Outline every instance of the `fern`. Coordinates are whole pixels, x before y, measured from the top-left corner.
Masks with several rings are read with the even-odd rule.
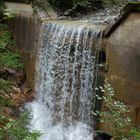
[[[9,45],[11,41],[10,37],[11,39],[11,35],[9,31],[1,31],[0,34],[0,51],[1,51],[5,50],[8,45],[8,43]]]
[[[7,93],[11,91],[12,82],[11,81],[7,81],[2,79],[0,79],[0,90],[1,90]]]
[[[11,106],[12,104],[12,103],[9,97],[10,97],[9,94],[9,93],[11,90],[12,82],[1,79],[0,80],[0,104],[1,108],[3,106]]]
[[[28,124],[29,117],[28,113],[21,113],[21,114],[18,119],[14,119],[6,116],[2,114],[0,114],[1,121],[0,122],[1,124],[2,122],[3,126],[0,130],[0,137],[1,139],[16,140],[37,140],[38,138],[38,137],[42,134],[38,131],[29,132],[27,128],[26,127],[27,123]],[[8,123],[5,123],[6,122]]]
[[[1,61],[0,62],[0,66],[3,66],[15,69],[19,69],[23,67],[23,66],[20,62],[20,58],[19,54],[11,52],[12,51],[7,51],[0,53],[0,57]]]

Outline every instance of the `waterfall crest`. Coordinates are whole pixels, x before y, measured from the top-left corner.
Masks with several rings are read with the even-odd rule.
[[[90,116],[90,112],[94,107],[94,98],[95,94],[94,87],[94,82],[96,70],[95,49],[97,45],[97,39],[101,33],[81,26],[75,28],[65,25],[61,25],[53,23],[43,23],[41,28],[40,47],[38,48],[38,52],[36,66],[36,80],[35,82],[36,100],[26,105],[31,112],[32,118],[29,126],[31,130],[40,130],[43,134],[39,140],[93,140],[93,127],[92,129],[93,120]]]

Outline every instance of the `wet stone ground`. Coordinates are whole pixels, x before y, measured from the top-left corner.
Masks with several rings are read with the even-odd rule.
[[[122,5],[120,6],[115,6],[108,8],[101,9],[93,12],[91,13],[85,14],[87,15],[83,15],[80,13],[76,13],[74,17],[70,16],[69,15],[67,12],[63,13],[63,15],[59,16],[59,19],[65,19],[74,20],[72,19],[79,20],[79,18],[82,22],[86,22],[87,24],[87,22],[93,24],[91,23],[96,24],[109,24],[116,21],[119,17],[122,10],[124,6]]]

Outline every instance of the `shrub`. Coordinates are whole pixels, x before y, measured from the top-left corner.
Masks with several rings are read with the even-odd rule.
[[[15,42],[16,41],[12,40],[12,33],[11,33],[9,28],[8,26],[4,24],[0,24],[0,61],[1,59],[0,64],[1,68],[3,66],[15,69],[19,69],[23,67],[23,66],[20,62],[20,57],[17,52],[16,54],[13,50],[12,52],[12,48],[15,44]]]
[[[16,140],[37,140],[37,139],[40,135],[41,133],[38,131],[29,132],[26,126],[28,123],[29,118],[27,117],[29,116],[28,113],[22,113],[18,119],[14,119],[10,117],[6,116],[2,114],[0,114],[0,123],[4,125],[0,128],[0,139]]]
[[[66,9],[65,10],[71,9],[75,9],[79,6],[84,7],[86,7],[90,5],[90,0],[71,0],[73,1],[67,0],[68,1],[64,0],[49,0],[49,1],[51,4],[52,5],[59,8],[62,7],[62,9],[64,5]]]
[[[140,140],[140,127],[133,127],[130,131],[129,137],[134,139],[135,140]]]
[[[131,120],[128,116],[128,113],[132,111],[131,107],[126,105],[122,102],[114,98],[115,93],[114,90],[110,84],[106,81],[105,80],[105,85],[102,87],[101,85],[98,89],[97,87],[96,90],[100,91],[101,95],[96,94],[97,100],[102,100],[104,104],[104,106],[106,110],[100,111],[97,110],[97,111],[91,113],[95,116],[98,116],[101,123],[105,123],[111,126],[110,135],[114,136],[113,137],[118,139],[121,140],[123,139],[125,134],[127,131],[128,126],[132,125],[131,124]]]

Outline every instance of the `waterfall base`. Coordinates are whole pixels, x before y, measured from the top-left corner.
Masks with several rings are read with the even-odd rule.
[[[40,136],[40,140],[93,140],[93,128],[89,127],[88,125],[81,122],[80,121],[68,123],[61,122],[55,123],[57,122],[53,122],[52,118],[49,111],[39,102],[37,101],[35,101],[31,103],[27,103],[26,106],[31,113],[32,118],[31,123],[29,127],[30,130],[40,130],[42,134],[43,133],[41,137]]]

